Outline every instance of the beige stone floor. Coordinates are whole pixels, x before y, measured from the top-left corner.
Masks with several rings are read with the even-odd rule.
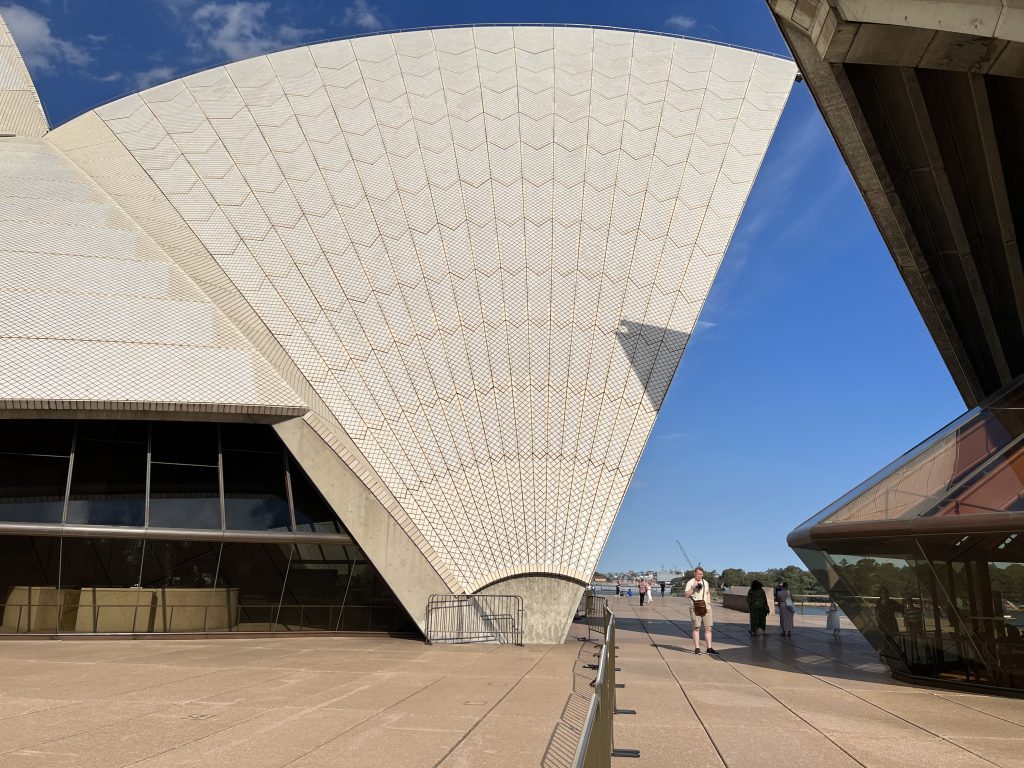
[[[105,641],[0,641],[0,768],[88,766],[156,768],[240,766],[274,768],[404,766],[568,768],[589,699],[593,645],[579,640],[587,628],[575,625],[565,645],[521,648],[502,646],[428,646],[414,640],[362,637]],[[825,635],[822,616],[800,620],[792,641],[775,637],[750,644],[743,615],[715,607],[721,659],[693,656],[681,600],[670,598],[642,608],[624,598],[613,603],[619,616],[619,705],[639,712],[616,717],[617,744],[641,749],[641,759],[614,759],[615,767],[706,766],[797,768],[804,766],[927,767],[1024,766],[1024,701],[918,689],[893,682],[860,636],[850,630],[837,642]]]
[[[683,619],[683,601],[671,598],[640,608],[637,598],[611,600],[618,617],[619,681],[627,684],[619,693],[618,707],[637,709],[637,715],[616,717],[616,744],[641,749],[640,760],[614,759],[614,766],[727,766],[731,768],[815,768],[820,767],[913,768],[1024,767],[1024,701],[917,687],[894,682],[874,652],[855,630],[845,629],[837,640],[824,630],[824,616],[798,617],[792,638],[749,639],[745,615],[715,606],[715,645],[722,657],[694,656],[688,619]]]

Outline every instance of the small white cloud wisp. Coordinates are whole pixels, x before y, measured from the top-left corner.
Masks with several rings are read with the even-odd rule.
[[[87,50],[67,40],[55,36],[50,27],[50,21],[46,16],[18,4],[0,5],[0,13],[14,38],[28,67],[32,70],[47,72],[53,71],[63,66],[84,67],[92,62],[92,57]]]

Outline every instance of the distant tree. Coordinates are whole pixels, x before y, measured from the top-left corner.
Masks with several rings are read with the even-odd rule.
[[[745,570],[738,568],[724,568],[721,574],[721,582],[730,586],[749,586],[751,579]]]

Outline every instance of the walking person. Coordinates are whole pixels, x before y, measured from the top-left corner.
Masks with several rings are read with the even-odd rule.
[[[666,584],[665,580],[660,582],[660,587],[661,597],[664,598],[666,588]]]
[[[647,596],[648,586],[646,580],[641,579],[638,583],[638,590],[640,598],[640,604],[641,608],[644,605],[646,596]]]
[[[838,636],[840,632],[840,623],[839,608],[836,602],[833,599],[830,603],[828,610],[826,627],[828,631],[831,631],[834,636]]]
[[[694,653],[700,656],[700,631],[703,626],[707,653],[714,656],[719,655],[712,645],[713,620],[710,599],[710,589],[704,579],[704,570],[698,566],[694,572],[694,576],[685,584],[684,595],[690,599],[690,615],[694,645]]]
[[[794,624],[795,608],[790,591],[788,587],[788,581],[783,583],[778,593],[780,622],[781,632],[783,637],[791,637]]]
[[[617,597],[621,596],[621,583],[617,581],[615,587],[615,593]]]
[[[751,637],[757,637],[759,632],[761,637],[766,637],[766,618],[770,610],[762,583],[754,579],[747,593],[747,600],[750,626],[749,633]]]

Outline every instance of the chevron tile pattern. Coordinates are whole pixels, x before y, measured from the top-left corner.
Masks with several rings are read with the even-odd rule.
[[[763,158],[796,73],[793,62],[707,43],[641,33],[583,28],[479,27],[378,35],[299,48],[216,68],[115,101],[57,130],[71,156],[84,169],[116,166],[120,152],[142,171],[128,175],[144,199],[134,220],[158,242],[189,241],[208,255],[218,273],[185,271],[204,287],[224,279],[305,380],[295,391],[314,391],[318,424],[326,409],[387,491],[387,505],[455,590],[474,591],[503,578],[534,572],[589,580]],[[138,334],[172,332],[149,316],[131,325]],[[117,200],[117,179],[108,171],[101,183]],[[126,309],[136,279],[125,273]],[[90,151],[113,160],[89,162]]]

